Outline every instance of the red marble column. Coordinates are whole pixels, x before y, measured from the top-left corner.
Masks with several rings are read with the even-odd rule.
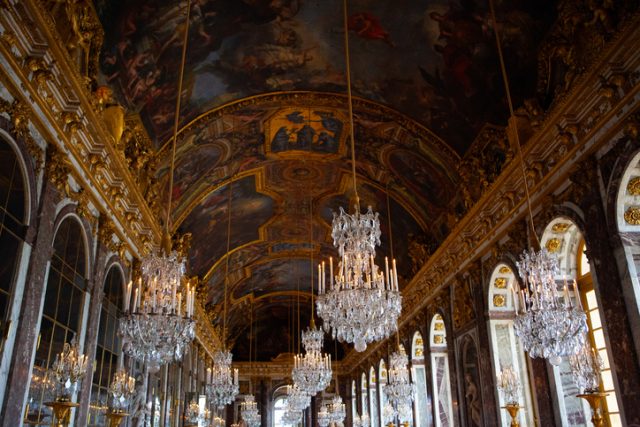
[[[29,264],[28,272],[16,336],[11,367],[6,386],[5,403],[1,417],[1,427],[13,427],[21,425],[31,375],[30,366],[34,356],[45,289],[45,281],[53,248],[54,226],[58,196],[57,189],[45,178],[40,205],[38,209],[37,228],[34,245]]]

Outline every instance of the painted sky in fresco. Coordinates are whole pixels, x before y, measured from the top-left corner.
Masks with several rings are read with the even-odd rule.
[[[404,0],[390,1],[352,0],[350,4],[349,26],[351,34],[353,84],[356,95],[383,103],[421,122],[462,153],[485,122],[502,122],[506,115],[493,35],[485,0]],[[192,8],[182,118],[183,123],[212,108],[243,97],[268,92],[300,89],[345,93],[345,85],[341,0],[280,0],[194,0]],[[184,25],[184,2],[141,0],[122,2],[101,0],[96,2],[106,33],[101,65],[103,81],[115,89],[119,99],[130,111],[139,112],[152,137],[158,144],[168,139],[173,121],[181,45],[180,32]],[[498,24],[504,37],[505,53],[516,99],[534,95],[536,74],[536,47],[555,14],[551,0],[515,1],[499,3]]]

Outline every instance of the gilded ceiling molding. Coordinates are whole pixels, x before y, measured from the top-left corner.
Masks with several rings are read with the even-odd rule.
[[[523,147],[522,153],[528,168],[527,174],[533,206],[540,204],[556,186],[566,181],[576,165],[588,155],[607,145],[619,134],[637,134],[633,108],[640,103],[640,30],[640,13],[635,13],[625,24],[587,72],[575,78],[570,88],[545,116],[545,120]],[[449,287],[453,277],[468,268],[469,264],[488,250],[508,232],[513,223],[513,217],[526,215],[521,169],[516,162],[510,162],[493,185],[496,191],[486,192],[458,223],[455,228],[406,287],[404,293],[401,326],[405,324],[424,307],[442,306],[445,300],[437,301],[442,290]],[[370,345],[365,354],[349,352],[344,361],[348,371],[358,366],[360,361],[385,343],[378,343]],[[622,82],[620,75],[625,76],[624,84],[615,85],[616,93],[612,97],[610,92],[601,90],[604,82]],[[511,192],[508,200],[513,206],[509,209],[504,206],[505,190]],[[513,240],[517,247],[523,243],[522,232]],[[629,213],[629,219],[634,220],[634,214]]]

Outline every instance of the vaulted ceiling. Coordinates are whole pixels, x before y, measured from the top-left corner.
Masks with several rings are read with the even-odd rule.
[[[228,265],[231,338],[236,341],[236,357],[248,359],[247,338],[251,308],[263,347],[258,356],[263,361],[291,348],[282,333],[293,325],[292,309],[302,291],[303,328],[309,320],[311,261],[335,255],[330,236],[331,212],[348,205],[351,194],[348,114],[347,110],[341,0],[192,0],[192,7],[173,192],[172,217],[175,231],[193,233],[188,269],[208,283],[207,305],[221,315],[223,284]],[[381,255],[395,251],[404,285],[422,261],[448,234],[451,213],[460,199],[458,165],[486,124],[505,125],[507,115],[493,32],[485,0],[399,0],[395,1],[350,0],[349,20],[351,40],[358,189],[362,202],[380,212],[383,231]],[[105,31],[104,50],[101,59],[102,81],[112,87],[120,103],[141,119],[162,161],[157,177],[166,185],[177,89],[186,2],[140,0],[123,2],[96,0]],[[499,25],[517,104],[548,89],[538,87],[537,47],[555,18],[555,1],[497,1]],[[227,217],[231,216],[230,252],[227,253]]]

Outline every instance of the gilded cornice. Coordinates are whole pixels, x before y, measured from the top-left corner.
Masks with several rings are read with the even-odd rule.
[[[113,139],[99,113],[95,97],[90,93],[87,83],[87,76],[83,76],[75,66],[56,29],[56,25],[38,0],[28,0],[5,5],[0,16],[0,54],[3,64],[2,82],[20,105],[28,106],[28,120],[49,144],[55,147],[68,158],[70,175],[84,191],[82,197],[90,200],[102,214],[110,216],[115,226],[118,238],[125,243],[129,252],[136,257],[142,255],[160,240],[160,227],[140,192],[124,158],[114,147]],[[96,33],[96,42],[101,36],[101,28]]]
[[[233,362],[231,365],[239,370],[239,380],[245,380],[257,377],[275,379],[284,379],[291,378],[291,371],[293,364],[293,355],[281,355],[272,361],[268,362],[259,361],[257,362]],[[346,374],[343,363],[332,361],[333,376],[342,376]]]
[[[522,149],[534,211],[561,185],[566,182],[578,163],[588,156],[606,146],[617,137],[636,131],[630,118],[640,101],[640,14],[635,14],[587,71],[576,79],[570,91],[545,114],[545,118]],[[401,329],[426,307],[434,304],[434,298],[453,283],[456,275],[466,270],[474,260],[491,250],[499,240],[509,233],[514,221],[525,216],[526,210],[522,173],[518,162],[512,161],[504,169],[498,178],[459,222],[449,235],[403,291],[403,312],[399,325]],[[387,345],[383,342],[370,345],[364,353],[350,351],[343,361],[346,372],[351,372],[380,347]]]

